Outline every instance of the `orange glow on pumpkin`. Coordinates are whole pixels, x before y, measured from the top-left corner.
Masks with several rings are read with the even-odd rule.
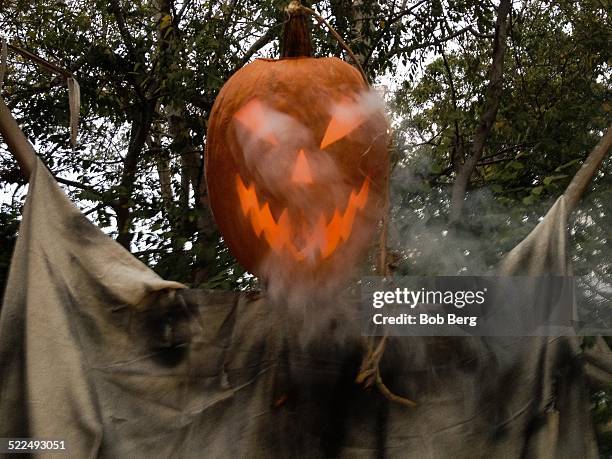
[[[341,281],[351,274],[350,269],[367,250],[378,226],[388,182],[388,124],[384,109],[358,72],[350,65],[336,58],[257,60],[239,70],[224,84],[210,113],[206,142],[205,166],[206,182],[201,183],[201,200],[210,208],[229,251],[246,270],[272,283],[287,280],[318,284]]]
[[[320,215],[317,226],[309,231],[302,248],[297,248],[292,239],[295,233],[286,208],[281,212],[277,222],[273,217],[268,202],[261,205],[254,185],[246,186],[238,173],[236,179],[236,187],[242,211],[244,217],[249,219],[251,226],[257,237],[263,237],[274,252],[279,253],[285,248],[297,261],[301,261],[318,253],[321,259],[327,258],[336,251],[341,242],[348,240],[352,233],[355,219],[358,210],[363,210],[368,200],[369,188],[369,178],[365,179],[358,193],[352,190],[344,213],[337,209],[328,223],[323,213]]]
[[[364,123],[365,119],[360,110],[349,104],[343,104],[338,106],[337,106],[321,142],[320,148],[323,149],[348,135],[354,130]]]
[[[278,141],[275,135],[265,123],[265,112],[263,106],[259,100],[253,99],[243,107],[234,115],[237,120],[255,135],[273,145],[277,145]]]
[[[298,156],[292,173],[291,180],[296,183],[309,184],[313,182],[310,166],[309,165],[303,149],[301,149],[298,154]]]

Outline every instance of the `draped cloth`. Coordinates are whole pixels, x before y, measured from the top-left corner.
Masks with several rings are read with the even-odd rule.
[[[576,338],[390,337],[380,368],[385,382],[392,391],[418,402],[413,410],[388,400],[375,389],[365,389],[354,384],[363,352],[356,310],[340,301],[312,309],[318,318],[314,327],[310,315],[288,310],[259,293],[194,290],[160,278],[87,220],[68,199],[40,161],[33,172],[0,317],[0,437],[30,437],[66,440],[69,457],[192,458],[276,457],[437,458],[597,457],[586,379],[585,356]],[[506,274],[564,274],[568,272],[565,204],[561,197],[534,231],[506,257],[499,270]],[[611,361],[607,347],[588,360],[607,379]]]

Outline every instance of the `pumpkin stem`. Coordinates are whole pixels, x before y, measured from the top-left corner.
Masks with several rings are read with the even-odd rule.
[[[309,21],[307,13],[303,9],[299,1],[294,0],[285,8],[288,18],[284,26],[281,47],[281,58],[294,57],[312,57],[312,46]]]

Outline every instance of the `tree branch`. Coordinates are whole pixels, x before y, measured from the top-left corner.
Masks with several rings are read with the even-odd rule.
[[[466,26],[456,31],[449,35],[426,42],[418,43],[408,46],[398,48],[388,53],[385,57],[385,59],[389,59],[394,56],[400,54],[410,54],[414,51],[443,43],[450,40],[455,38],[463,34],[469,30],[471,26]]]
[[[136,55],[133,45],[134,41],[130,33],[118,0],[110,0],[110,9],[115,18],[119,31],[127,50],[129,63],[132,68],[138,63],[142,64],[143,72],[145,71],[144,59],[136,59]],[[145,100],[146,96],[143,91],[138,82],[134,77],[132,73],[128,73],[128,79],[132,85],[136,93],[141,100]]]
[[[367,68],[374,51],[382,40],[387,32],[396,22],[400,20],[405,16],[412,13],[418,7],[427,2],[427,0],[421,0],[407,9],[404,9],[397,13],[394,17],[390,17],[385,23],[385,25],[382,29],[377,35],[374,39],[369,51],[366,57],[365,57],[363,65]]]
[[[260,38],[255,41],[251,47],[247,50],[238,63],[235,68],[231,73],[233,73],[237,70],[246,65],[253,55],[266,45],[274,38],[276,34],[276,30],[274,28],[270,27]]]
[[[130,202],[134,189],[137,172],[137,167],[140,160],[142,151],[148,137],[153,119],[155,107],[155,102],[148,102],[147,104],[143,104],[139,116],[132,123],[130,134],[130,139],[126,155],[123,162],[123,169],[118,191],[118,196],[116,204],[113,207],[116,213],[118,233],[117,241],[127,249],[130,250],[130,246],[133,235],[131,231],[132,217]]]
[[[132,37],[127,27],[124,16],[119,3],[118,0],[110,0],[110,9],[114,16],[121,36],[128,51],[128,53],[132,59],[134,65],[136,61],[134,54],[134,50],[132,44],[134,42]]]
[[[177,24],[180,22],[183,17],[183,16],[186,11],[191,5],[193,3],[192,0],[185,0],[179,12],[175,15]]]
[[[0,132],[10,151],[18,162],[20,169],[26,180],[29,180],[32,171],[36,160],[36,155],[32,145],[25,136],[10,112],[2,97],[0,95]],[[101,195],[101,192],[90,186],[71,180],[55,176],[55,180],[60,183],[77,188],[89,191]]]
[[[53,63],[47,60],[42,58],[35,54],[25,49],[15,45],[11,44],[7,44],[8,48],[19,54],[24,57],[36,63],[46,70],[56,74],[64,76],[67,79],[74,78],[72,73],[64,69],[59,67]]]
[[[456,178],[452,190],[449,223],[453,224],[458,222],[461,218],[466,190],[471,176],[484,151],[484,147],[496,117],[499,106],[502,90],[503,64],[506,47],[506,35],[508,24],[508,17],[511,7],[511,0],[501,0],[498,11],[493,48],[493,56],[489,73],[490,79],[485,100],[485,107],[480,119],[471,147],[469,156],[462,165],[458,165]]]
[[[441,46],[441,53],[444,65],[448,78],[450,88],[454,113],[453,119],[454,127],[454,132],[453,147],[451,151],[450,160],[451,165],[454,166],[457,161],[463,161],[463,143],[461,137],[458,119],[456,115],[458,110],[457,101],[457,97],[452,73],[444,50]]]
[[[574,210],[585,191],[606,155],[607,155],[612,147],[612,125],[610,125],[604,135],[586,159],[582,166],[573,178],[564,193],[566,203],[566,207],[568,214]]]
[[[13,155],[17,161],[24,176],[28,181],[36,160],[36,155],[32,145],[23,133],[16,121],[13,117],[3,99],[0,95],[0,132],[9,150]]]
[[[54,175],[55,180],[59,183],[60,183],[80,189],[84,190],[89,191],[96,194],[101,195],[102,193],[94,188],[88,185],[75,181],[56,176]]]
[[[492,34],[483,34],[476,31],[473,27],[469,27],[469,32],[474,36],[478,38],[490,39],[494,39],[496,35]]]

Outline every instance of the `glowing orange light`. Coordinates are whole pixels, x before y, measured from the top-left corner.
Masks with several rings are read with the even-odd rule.
[[[253,99],[238,111],[234,114],[234,118],[250,130],[253,134],[266,141],[274,145],[278,145],[278,141],[273,132],[270,132],[270,126],[265,123],[266,116],[264,107],[260,101],[256,99]]]
[[[342,215],[336,210],[332,219],[326,227],[325,240],[325,245],[322,251],[322,258],[326,258],[334,252],[340,242],[348,240],[352,231],[353,225],[357,210],[362,210],[367,202],[369,190],[369,180],[367,177],[357,195],[352,191],[345,211]]]
[[[337,208],[328,224],[323,214],[319,218],[318,223],[314,229],[304,238],[305,242],[301,250],[297,249],[291,239],[292,235],[292,226],[287,209],[283,210],[277,222],[274,218],[267,202],[260,206],[254,185],[246,186],[239,175],[236,175],[236,185],[241,208],[245,217],[249,218],[253,230],[258,237],[263,236],[274,252],[279,253],[285,248],[298,262],[310,257],[311,258],[318,253],[323,260],[335,252],[341,242],[347,241],[352,233],[354,221],[358,210],[362,210],[367,202],[369,191],[369,178],[365,179],[358,193],[353,190],[350,195],[346,209],[341,213]]]
[[[303,149],[301,149],[298,154],[298,156],[292,173],[291,180],[296,183],[308,184],[312,183],[312,176],[309,164],[306,157]]]
[[[243,214],[246,216],[249,214],[250,210],[254,208],[258,208],[258,202],[256,193],[254,185],[251,185],[248,189],[244,184],[240,177],[241,176],[237,176],[237,189]]]
[[[362,124],[366,120],[358,110],[358,108],[347,104],[344,104],[338,108],[337,113],[334,114],[327,128],[321,143],[320,148],[323,149],[346,136]]]

